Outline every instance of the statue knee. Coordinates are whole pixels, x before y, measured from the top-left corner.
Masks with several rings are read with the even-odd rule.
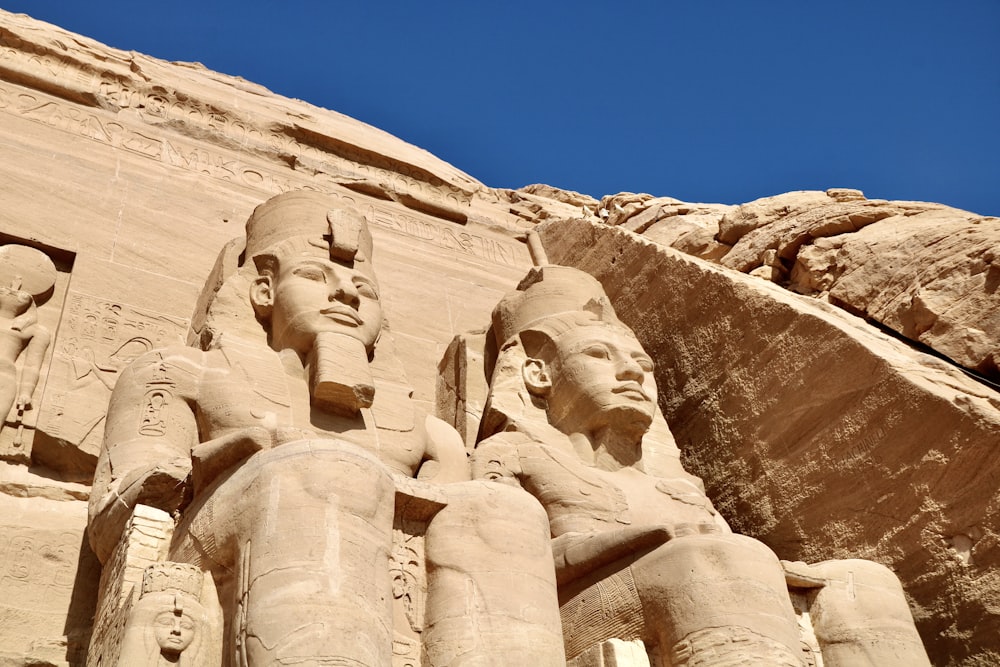
[[[739,534],[701,534],[681,537],[669,541],[640,560],[650,559],[650,566],[659,571],[673,571],[684,580],[707,578],[728,578],[749,576],[758,579],[763,578],[784,587],[784,578],[779,560],[770,548],[757,540]]]
[[[873,561],[849,559],[820,562],[809,567],[827,582],[811,594],[809,609],[814,629],[826,662],[831,665],[875,664],[884,665],[900,664],[915,665],[928,664],[925,650],[917,632],[900,581],[890,569]]]
[[[427,540],[436,544],[437,558],[444,559],[448,553],[467,561],[471,551],[482,550],[485,560],[507,557],[540,559],[550,570],[552,561],[548,520],[544,510],[536,499],[523,490],[493,482],[476,481],[451,484],[441,487],[447,497],[447,504],[432,520],[428,528]]]
[[[697,637],[710,628],[737,628],[761,639],[764,644],[781,647],[778,652],[798,651],[798,631],[780,562],[767,546],[752,538],[730,534],[686,536],[672,540],[637,560],[632,566],[636,588],[642,601],[645,617],[659,626],[656,633],[662,646],[673,647],[690,637]]]
[[[549,667],[565,664],[548,521],[543,509],[533,497],[519,489],[492,482],[463,482],[440,486],[448,502],[431,520],[427,528],[425,545],[428,570],[428,585],[424,638],[429,665],[475,664],[518,665],[529,663]]]

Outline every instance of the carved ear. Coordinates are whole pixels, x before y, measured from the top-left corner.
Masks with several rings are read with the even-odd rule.
[[[250,289],[250,298],[255,312],[258,317],[269,319],[273,304],[273,292],[272,279],[270,275],[265,274],[260,276],[255,280]]]
[[[540,359],[529,358],[525,361],[522,371],[523,380],[529,392],[535,396],[546,397],[551,389],[552,383],[548,368],[546,363]]]

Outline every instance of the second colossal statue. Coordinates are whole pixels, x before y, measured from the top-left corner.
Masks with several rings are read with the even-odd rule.
[[[807,589],[817,638],[826,665],[928,665],[898,580],[885,567],[868,561],[832,561],[815,565],[781,562],[763,542],[733,533],[704,493],[700,480],[684,471],[677,458],[669,456],[669,432],[657,407],[653,362],[627,327],[618,320],[599,282],[586,274],[565,266],[536,267],[495,309],[492,330],[498,351],[480,441],[472,457],[475,476],[518,485],[539,499],[549,518],[567,658],[572,659],[607,639],[641,640],[663,666],[737,664],[798,666],[809,663],[809,646],[803,646],[788,586]]]

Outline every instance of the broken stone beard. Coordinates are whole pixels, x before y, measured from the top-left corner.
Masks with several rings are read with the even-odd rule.
[[[334,332],[318,332],[314,344],[307,357],[306,363],[310,386],[311,403],[317,408],[346,416],[355,416],[361,409],[371,407],[375,391],[367,350],[362,342],[348,335]]]

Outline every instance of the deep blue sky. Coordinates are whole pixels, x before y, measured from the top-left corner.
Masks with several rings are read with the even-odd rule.
[[[860,188],[870,197],[936,201],[986,214],[1000,215],[1000,0],[838,0],[746,0],[626,2],[391,2],[169,0],[165,2],[45,0],[0,0],[0,8],[31,15],[114,46],[170,60],[194,61],[370,123],[434,153],[487,184],[506,188],[541,182],[598,196],[619,191],[647,192],[692,201],[735,203],[795,189]]]

